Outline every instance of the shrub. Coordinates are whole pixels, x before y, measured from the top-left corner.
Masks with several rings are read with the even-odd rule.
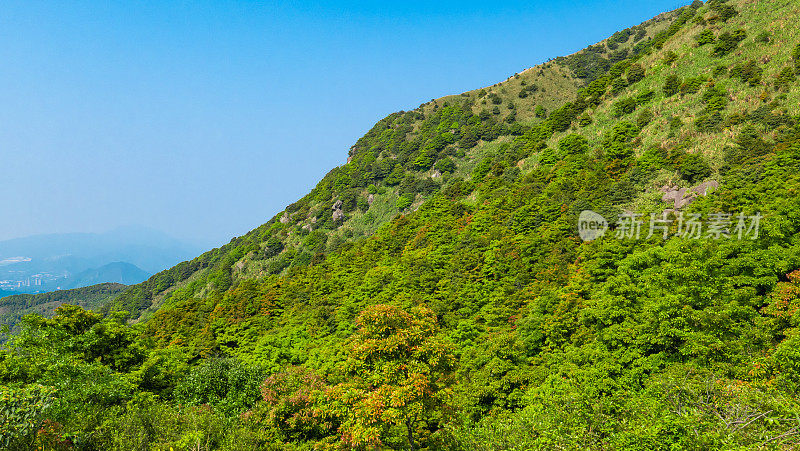
[[[579,126],[584,127],[588,126],[589,125],[593,122],[591,117],[588,113],[584,113],[584,114],[580,116],[579,121],[578,119]]]
[[[41,449],[35,446],[38,431],[44,420],[44,414],[54,400],[55,391],[51,388],[39,385],[32,385],[19,389],[4,386],[0,386],[0,449]]]
[[[558,146],[560,151],[567,154],[579,154],[588,151],[589,147],[589,143],[587,139],[580,135],[575,134],[571,134],[559,140]]]
[[[686,79],[680,86],[680,92],[682,95],[693,94],[697,93],[703,85],[707,80],[703,77],[695,77]]]
[[[720,78],[728,74],[728,70],[726,66],[724,65],[717,65],[714,69],[712,73],[712,74],[715,79]]]
[[[761,83],[761,79],[764,71],[755,60],[749,60],[745,62],[735,65],[730,71],[730,76],[740,79],[742,82],[747,83],[751,86],[755,86]]]
[[[621,117],[630,114],[634,112],[637,106],[637,102],[636,98],[630,97],[621,99],[614,103],[612,107],[612,114],[616,117]]]
[[[794,82],[795,78],[794,70],[790,67],[787,66],[782,69],[780,73],[775,76],[775,88],[782,90],[788,90],[791,84]]]
[[[709,44],[713,44],[715,41],[715,36],[712,30],[706,29],[694,37],[698,46],[703,46]]]
[[[771,39],[771,35],[767,30],[763,31],[755,38],[755,42],[760,43],[769,43]]]
[[[396,207],[401,210],[403,210],[410,206],[413,202],[413,197],[409,194],[405,194],[401,196],[400,196],[396,204]]]
[[[683,154],[678,159],[677,164],[677,168],[682,178],[683,178],[691,183],[695,183],[710,176],[712,172],[711,168],[702,156],[698,154]]]
[[[643,109],[637,116],[637,125],[639,128],[643,128],[649,124],[653,119],[654,115],[650,109]]]
[[[723,56],[729,53],[735,49],[741,41],[745,39],[746,33],[744,30],[740,29],[733,32],[722,32],[714,46],[712,54],[716,56]]]
[[[738,14],[737,10],[732,6],[725,3],[721,0],[713,0],[708,2],[711,9],[716,15],[716,20],[720,21],[725,22]]]
[[[665,65],[670,65],[678,59],[678,54],[673,51],[668,51],[665,55],[664,60]]]
[[[439,172],[444,173],[451,173],[455,171],[456,167],[454,162],[451,158],[446,158],[441,160],[436,163],[435,167]]]
[[[645,77],[645,70],[639,63],[635,63],[630,66],[628,70],[627,77],[628,84],[633,84],[641,80]]]
[[[569,102],[551,114],[548,119],[554,131],[559,131],[559,132],[567,130],[576,116],[573,104]]]
[[[545,108],[541,105],[537,105],[534,110],[535,117],[543,119],[547,117],[547,113]]]
[[[612,81],[611,85],[611,89],[610,91],[612,95],[617,95],[625,89],[628,85],[627,81],[622,78],[617,78]]]
[[[676,94],[680,91],[681,82],[678,76],[674,74],[670,74],[666,79],[663,88],[663,93],[668,97],[674,96]]]
[[[265,377],[265,372],[261,369],[248,366],[237,359],[205,359],[203,363],[191,370],[183,380],[179,383],[174,392],[175,400],[180,403],[188,405],[197,405],[208,404],[228,415],[235,415],[253,406],[260,398],[260,386]]]

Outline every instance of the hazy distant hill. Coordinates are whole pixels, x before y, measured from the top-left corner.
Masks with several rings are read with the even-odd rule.
[[[113,262],[98,268],[90,269],[73,276],[65,286],[64,289],[86,287],[106,282],[110,282],[128,285],[139,283],[147,279],[151,274],[132,264],[125,262]]]
[[[199,247],[176,239],[159,231],[138,227],[125,227],[102,233],[77,233],[38,235],[4,241],[0,241],[0,289],[21,292],[38,292],[87,285],[75,282],[75,278],[83,272],[97,269],[114,262],[124,262],[138,268],[138,272],[127,271],[126,280],[133,284],[144,280],[142,273],[155,273],[192,257],[199,252]],[[92,283],[121,281],[113,277],[109,279],[90,278]]]

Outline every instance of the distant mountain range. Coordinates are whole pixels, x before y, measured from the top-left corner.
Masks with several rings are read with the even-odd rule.
[[[151,275],[196,255],[200,247],[176,239],[161,232],[141,227],[125,227],[102,233],[73,233],[38,235],[4,241],[0,241],[0,296],[17,293],[33,293],[86,286],[106,282],[130,284],[141,282]]]

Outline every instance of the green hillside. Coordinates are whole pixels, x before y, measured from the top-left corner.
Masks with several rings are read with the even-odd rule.
[[[105,316],[64,305],[52,319],[29,315],[0,358],[3,396],[36,427],[0,415],[4,444],[94,449],[633,449],[794,449],[800,446],[800,309],[800,4],[790,0],[716,0],[693,4],[618,33],[598,45],[521,72],[496,85],[432,101],[381,120],[351,148],[348,163],[331,171],[311,193],[245,236],[129,288],[105,307]],[[604,236],[583,242],[578,218],[589,209],[610,223]]]
[[[35,313],[47,317],[52,317],[56,308],[62,304],[66,303],[80,306],[86,309],[96,310],[121,293],[128,286],[117,283],[102,283],[94,285],[73,289],[37,294],[16,294],[0,298],[0,326],[7,326],[12,329],[24,315]]]

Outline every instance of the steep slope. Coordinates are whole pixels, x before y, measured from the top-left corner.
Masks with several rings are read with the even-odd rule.
[[[437,100],[383,119],[351,148],[349,163],[331,172],[314,191],[250,234],[127,290],[107,308],[128,310],[140,322],[130,326],[118,315],[99,316],[71,308],[49,321],[31,317],[9,354],[0,354],[0,379],[5,383],[37,383],[57,387],[59,403],[47,417],[100,449],[123,447],[135,440],[144,447],[184,446],[200,438],[213,447],[228,449],[392,448],[455,449],[795,449],[800,446],[797,419],[800,378],[800,81],[800,5],[791,0],[717,0],[668,13],[581,52],[517,74],[499,85]],[[609,220],[605,236],[583,242],[578,220],[587,209]]]
[[[569,126],[570,118],[564,118],[563,104],[574,99],[581,88],[619,61],[646,51],[655,39],[664,39],[670,32],[669,26],[680,18],[681,11],[673,11],[616,34],[607,40],[573,55],[522,71],[490,87],[433,100],[412,111],[395,113],[381,120],[350,149],[347,164],[331,170],[310,193],[260,227],[218,249],[156,275],[144,283],[130,288],[110,305],[108,310],[126,310],[135,318],[151,313],[175,298],[224,292],[239,280],[262,278],[317,261],[346,243],[368,236],[401,213],[412,211],[447,186],[459,188],[465,179],[468,185],[473,170],[480,165],[486,154],[547,122],[548,112],[556,111],[551,121],[559,129]]]

